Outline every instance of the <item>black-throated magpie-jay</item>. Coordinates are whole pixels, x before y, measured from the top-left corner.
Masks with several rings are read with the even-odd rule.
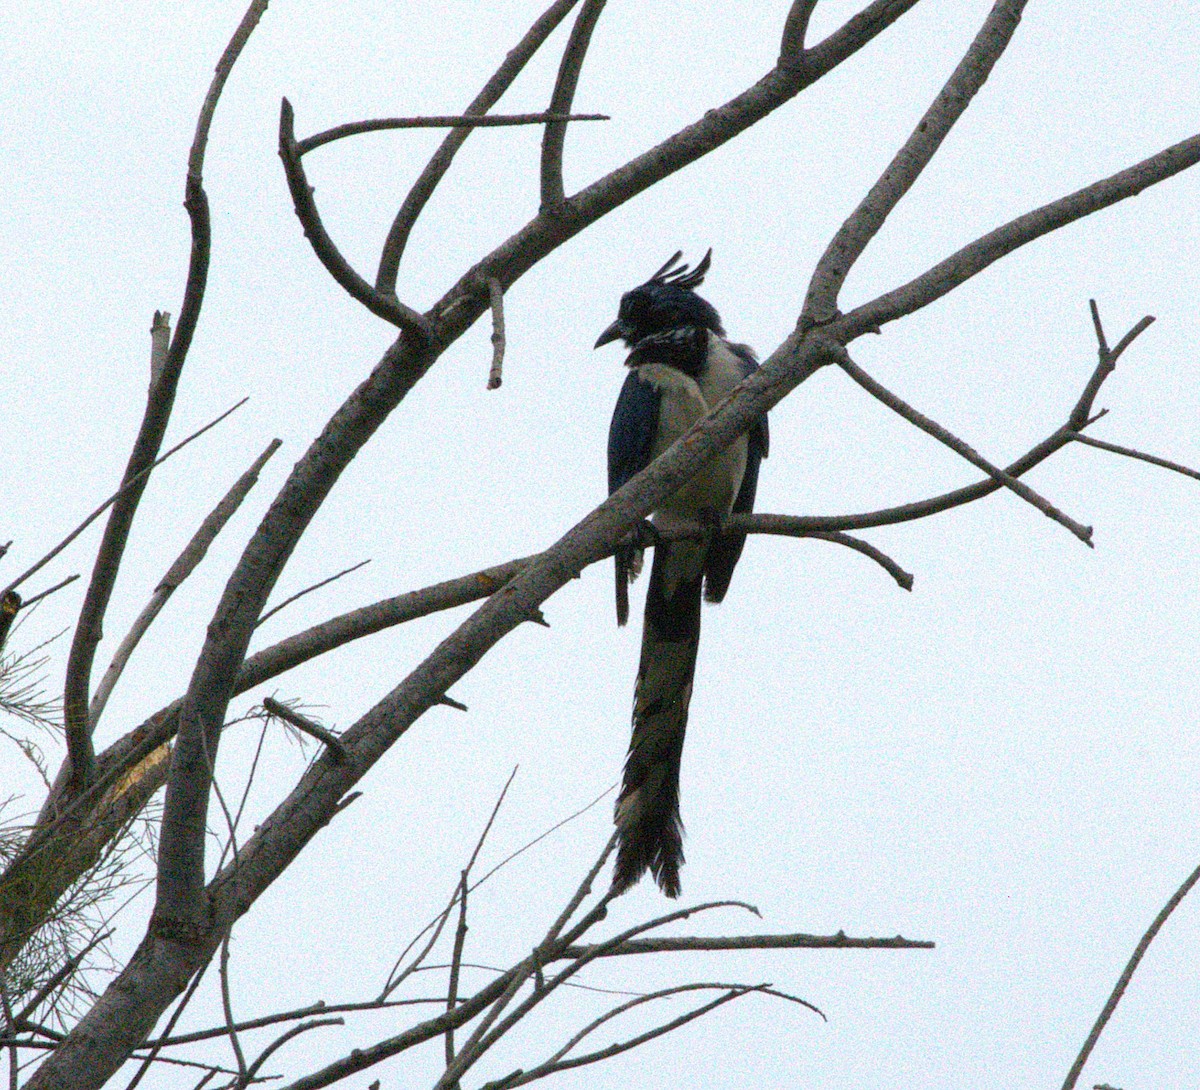
[[[629,888],[648,868],[667,897],[680,893],[679,870],[684,861],[679,803],[680,766],[699,641],[701,599],[723,601],[746,535],[714,532],[703,540],[658,542],[654,548],[634,702],[632,736],[615,813],[619,845],[612,886],[618,893]],[[680,252],[643,284],[622,295],[617,319],[600,335],[596,347],[621,339],[630,350],[626,363],[630,370],[619,396],[610,427],[608,446],[608,479],[610,495],[638,473],[723,400],[734,387],[758,367],[752,349],[726,340],[718,312],[693,290],[702,283],[711,261],[711,249],[693,270],[679,264]],[[760,461],[768,454],[768,428],[765,416],[752,429],[716,456],[653,513],[653,525],[658,532],[700,524],[713,527],[730,513],[753,510]],[[628,620],[628,585],[641,568],[641,550],[626,546],[615,557],[618,625]]]

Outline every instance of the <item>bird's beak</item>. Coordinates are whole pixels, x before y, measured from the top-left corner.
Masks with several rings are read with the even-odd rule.
[[[604,345],[627,336],[629,329],[623,321],[619,318],[605,329],[596,342],[593,348],[598,348]]]

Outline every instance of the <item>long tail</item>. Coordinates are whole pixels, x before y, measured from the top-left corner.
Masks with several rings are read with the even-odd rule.
[[[656,546],[647,597],[640,662],[635,691],[632,736],[615,813],[619,844],[612,885],[619,894],[637,882],[648,868],[666,896],[673,898],[680,894],[679,870],[683,863],[683,828],[679,811],[679,774],[699,640],[704,547],[690,542]]]

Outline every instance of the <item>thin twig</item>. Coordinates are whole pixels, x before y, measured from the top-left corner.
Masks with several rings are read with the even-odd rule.
[[[166,458],[154,459],[169,420],[179,368],[164,368],[149,392],[143,423],[129,460],[125,480],[116,497],[97,555],[69,654],[64,688],[63,709],[71,788],[76,792],[90,783],[94,770],[94,756],[88,694],[92,666],[102,633],[102,625],[135,514],[152,469]]]
[[[1184,475],[1200,481],[1200,472],[1178,463],[1128,447],[1123,446],[1078,433],[1074,433],[1071,437],[1073,441],[1077,442],[1103,450],[1146,462]]]
[[[532,557],[519,557],[507,562],[362,607],[311,627],[248,657],[239,671],[237,692],[243,692],[319,655],[363,636],[441,611],[489,597],[527,565]]]
[[[222,1007],[225,1018],[227,1032],[237,1063],[239,1085],[246,1085],[248,1070],[236,1026],[236,1021],[233,1014],[228,968],[231,931],[227,931],[222,941],[220,951],[219,974],[221,990]]]
[[[266,620],[297,600],[336,581],[341,578],[358,570],[371,562],[368,558],[312,585],[292,595],[276,606],[264,612],[257,621],[255,627],[261,626]]]
[[[1145,316],[1129,330],[1114,349],[1110,349],[1102,325],[1097,304],[1094,299],[1089,299],[1089,306],[1097,339],[1098,364],[1091,378],[1070,418],[1070,423],[1080,430],[1090,415],[1095,397],[1101,385],[1114,370],[1117,362],[1124,352],[1155,320],[1153,316]]]
[[[592,34],[607,0],[584,0],[564,50],[548,109],[550,113],[569,114]],[[567,125],[565,121],[548,124],[544,130],[541,155],[540,186],[541,210],[545,213],[555,210],[565,199],[563,184],[563,154]]]
[[[11,582],[0,594],[14,589],[52,560],[68,546],[101,515],[128,489],[136,483],[136,479],[130,479],[93,511],[53,548]],[[142,476],[162,464],[176,453],[219,423],[247,402],[248,398],[243,399],[202,427],[188,436],[154,461],[152,465],[141,471]]]
[[[432,128],[480,128],[521,126],[559,122],[611,120],[611,116],[597,113],[583,114],[543,112],[505,115],[436,115],[366,120],[342,124],[330,129],[298,141],[296,147],[299,154],[304,155],[317,148],[340,139],[377,131]]]
[[[1166,902],[1140,940],[1121,974],[1065,1079],[1062,1090],[1073,1090],[1080,1074],[1101,1034],[1115,1010],[1148,948],[1169,917],[1200,879],[1200,867],[1197,867]]]
[[[268,730],[270,726],[269,719],[264,719],[259,738],[243,788],[236,812],[230,824],[233,829],[238,828],[254,783]],[[218,869],[223,865],[230,851],[235,849],[235,839],[231,836],[223,845],[217,864]]]
[[[1098,348],[1101,359],[1106,358],[1109,354],[1109,348],[1098,309],[1098,307],[1095,299],[1089,299],[1089,307],[1098,343]]]
[[[935,949],[937,944],[928,940],[910,940],[898,935],[893,937],[853,937],[840,931],[832,935],[819,935],[804,933],[729,936],[669,936],[647,939],[631,939],[614,947],[607,944],[567,947],[560,953],[563,958],[575,958],[590,955],[607,957],[680,952],[782,949],[881,949],[894,950]]]
[[[241,1032],[263,1028],[284,1022],[319,1015],[349,1012],[379,1011],[402,1007],[424,1005],[444,1006],[444,996],[434,996],[401,1000],[373,1000],[350,1003],[330,1004],[320,1001],[310,1004],[305,1007],[247,1020],[236,1023],[236,1028]],[[145,1042],[145,1047],[178,1047],[227,1035],[229,1027],[223,1025],[168,1037],[151,1038]]]
[[[97,687],[89,709],[90,729],[94,731],[109,698],[137,646],[175,591],[201,563],[213,541],[236,511],[255,484],[264,465],[283,443],[274,438],[239,478],[205,519],[159,583],[148,602],[117,649],[112,661]]]
[[[1027,485],[982,457],[974,449],[933,420],[925,416],[876,381],[851,360],[848,353],[842,352],[837,355],[837,363],[853,380],[887,406],[921,430],[934,437],[1050,518],[1064,526],[1085,544],[1092,548],[1092,528],[1084,526],[1068,516]]]
[[[410,941],[392,967],[380,996],[381,1001],[395,991],[401,982],[418,969],[421,963],[428,954],[459,896],[457,889],[443,910]],[[519,766],[514,766],[495,802],[487,820],[464,869],[464,874],[468,876],[491,830],[509,789],[517,773]],[[432,928],[436,928],[434,939],[410,965],[397,977],[397,972],[408,952]],[[486,880],[486,876],[474,885],[476,886]],[[468,890],[475,886],[468,886]]]
[[[337,735],[297,712],[293,709],[271,697],[265,697],[262,704],[268,713],[283,720],[299,730],[319,740],[332,751],[339,760],[345,759],[347,753],[344,743]]]
[[[579,1032],[551,1058],[529,1071],[517,1071],[504,1078],[484,1084],[481,1090],[507,1090],[533,1082],[555,1073],[596,1063],[633,1049],[651,1040],[669,1033],[736,998],[752,993],[781,995],[765,985],[740,985],[694,984],[667,989],[619,1005],[596,1019]],[[608,1021],[642,1003],[692,990],[721,989],[724,994],[665,1023],[621,1042],[616,1042],[606,1047],[568,1060],[563,1058],[579,1041]],[[800,1000],[806,1006],[812,1006]]]
[[[238,1090],[242,1085],[246,1085],[255,1080],[259,1071],[266,1060],[288,1042],[297,1037],[314,1029],[337,1025],[345,1025],[345,1019],[338,1017],[333,1018],[315,1019],[295,1026],[286,1031],[269,1044],[249,1067],[243,1080],[238,1083]]]
[[[500,1016],[525,983],[551,959],[563,928],[590,891],[596,877],[616,845],[616,833],[610,837],[604,850],[593,865],[545,936],[532,953],[514,968],[502,992],[491,1004],[454,1060],[446,1069],[435,1085],[434,1090],[446,1090],[456,1084],[461,1077],[492,1045],[532,1008],[527,1000],[502,1021]],[[568,944],[605,916],[608,904],[613,895],[610,889],[598,902],[570,931],[563,945]],[[546,989],[536,989],[534,999],[539,1002]]]
[[[472,891],[476,889],[509,863],[564,826],[575,820],[598,804],[604,798],[615,790],[615,784],[607,788],[589,803],[556,823],[504,858],[470,886]]]
[[[503,302],[503,290],[498,278],[492,277],[488,280],[492,317],[492,327],[491,340],[493,347],[493,356],[487,384],[489,390],[498,389],[502,383],[502,370],[506,346],[505,320]]]
[[[187,989],[167,1022],[158,1041],[150,1043],[150,1052],[143,1058],[140,1066],[124,1090],[135,1090],[154,1061],[158,1058],[158,1054],[163,1046],[161,1042],[169,1037],[171,1032],[196,992],[211,962],[207,960],[194,975]]]
[[[483,1019],[456,1062],[456,1078],[561,985],[605,951],[644,932],[694,914],[724,907],[741,907],[758,914],[753,906],[737,901],[721,901],[708,903],[674,911],[633,927],[591,949],[548,979],[489,1032],[485,1032],[505,997],[498,1001]],[[605,915],[608,903],[614,896],[611,887],[596,905],[561,941],[550,940],[538,947],[526,962],[526,972],[530,973],[554,958]],[[449,1069],[434,1089],[439,1090],[448,1082]],[[511,984],[506,996],[516,994]],[[514,978],[514,983],[522,978],[519,971]]]
[[[79,579],[80,575],[76,573],[65,578],[58,583],[21,602],[21,608],[25,609],[48,597]]]
[[[447,991],[446,1010],[451,1013],[457,1004],[459,976],[461,970],[463,950],[468,929],[466,921],[469,870],[465,867],[461,876],[458,895],[459,905],[459,915],[451,961]],[[452,1025],[446,1030],[444,1051],[446,1066],[452,1064],[455,1058],[454,1037],[454,1029]]]
[[[475,127],[457,126],[448,133],[407,194],[390,228],[381,253],[375,284],[377,290],[384,294],[395,295],[399,266],[411,231],[439,183],[451,166],[457,152],[473,131]],[[549,7],[530,27],[520,41],[509,53],[464,112],[469,117],[484,116],[508,89],[529,61],[579,0],[553,0]]]
[[[94,771],[94,755],[89,727],[89,693],[92,664],[101,638],[103,622],[135,516],[170,420],[177,386],[202,306],[211,250],[211,217],[202,178],[207,140],[220,95],[231,70],[267,6],[267,0],[252,0],[217,65],[200,112],[189,155],[184,201],[191,225],[192,243],[180,320],[164,359],[162,352],[163,331],[169,320],[157,311],[151,328],[151,380],[143,418],[126,467],[121,492],[116,499],[102,537],[68,657],[63,704],[71,788],[78,792],[90,782]]]
[[[754,986],[742,984],[731,984],[712,982],[702,982],[674,986],[635,997],[615,1006],[578,1032],[547,1061],[553,1063],[562,1059],[578,1044],[603,1024],[639,1006],[692,991],[719,990],[751,990],[775,996],[803,1006],[828,1021],[823,1012],[803,999],[780,992],[765,984]]]

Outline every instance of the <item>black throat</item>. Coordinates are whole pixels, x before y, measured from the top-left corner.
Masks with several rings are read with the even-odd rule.
[[[634,368],[649,364],[658,364],[671,367],[697,380],[704,370],[708,347],[708,330],[702,327],[689,324],[647,335],[636,342],[627,360],[627,366]]]

